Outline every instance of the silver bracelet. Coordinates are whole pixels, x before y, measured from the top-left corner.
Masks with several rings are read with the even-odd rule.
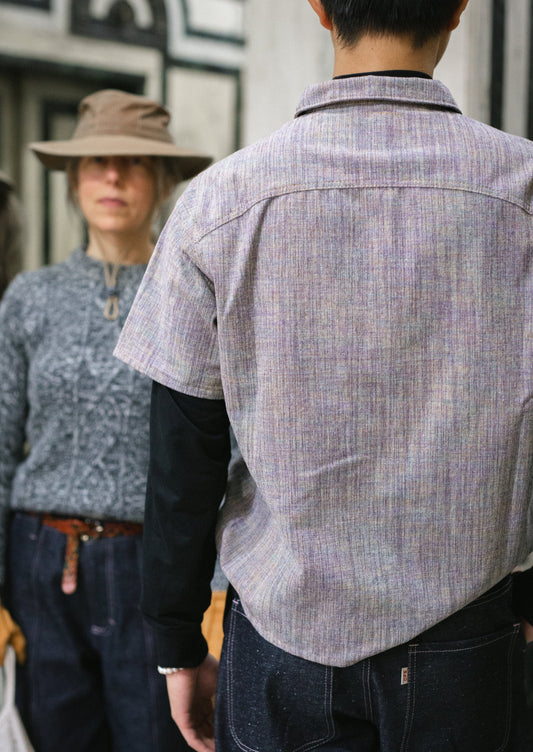
[[[184,669],[184,667],[165,667],[157,666],[157,670],[160,674],[165,675],[170,675],[178,672]]]

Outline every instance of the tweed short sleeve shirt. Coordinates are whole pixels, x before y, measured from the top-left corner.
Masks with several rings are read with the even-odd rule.
[[[197,177],[180,200],[162,235],[118,345],[117,355],[154,379],[189,395],[224,400],[244,459],[231,479],[217,529],[222,568],[240,595],[248,617],[263,636],[286,651],[325,664],[344,666],[406,641],[471,601],[510,571],[531,549],[530,503],[533,466],[533,144],[463,117],[444,85],[432,80],[366,76],[327,82],[306,90],[295,120],[265,140],[239,152]]]

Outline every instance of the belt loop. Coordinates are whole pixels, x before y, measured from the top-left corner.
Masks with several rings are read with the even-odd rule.
[[[62,591],[67,595],[73,594],[77,588],[77,580],[79,557],[79,553],[80,543],[79,534],[73,533],[69,533],[66,537],[66,542],[64,562],[61,587]]]
[[[63,571],[62,572],[61,588],[63,593],[70,595],[76,592],[81,542],[87,542],[94,539],[110,538],[122,536],[141,535],[142,531],[142,523],[125,522],[110,520],[110,521],[88,518],[83,519],[77,518],[60,517],[50,514],[29,512],[29,516],[35,519],[36,526],[42,525],[54,528],[66,537]]]

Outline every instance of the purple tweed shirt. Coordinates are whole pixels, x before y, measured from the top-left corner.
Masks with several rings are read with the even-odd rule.
[[[223,570],[241,597],[248,618],[266,639],[288,652],[320,663],[344,666],[404,642],[472,601],[513,569],[533,547],[530,505],[533,467],[533,144],[462,116],[445,86],[433,80],[365,76],[322,83],[305,91],[296,119],[268,138],[222,161],[195,179],[177,205],[161,237],[115,352],[133,367],[176,390],[203,398],[224,398],[244,460],[231,477],[218,526],[218,543]]]

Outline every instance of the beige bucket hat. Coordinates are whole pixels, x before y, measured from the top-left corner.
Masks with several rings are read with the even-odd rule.
[[[78,109],[78,122],[71,140],[36,142],[29,145],[44,165],[52,170],[64,170],[68,159],[89,156],[157,156],[174,159],[184,179],[192,178],[212,163],[212,157],[177,147],[174,143],[168,129],[171,113],[159,103],[144,97],[117,90],[108,89],[95,92],[81,100]]]

